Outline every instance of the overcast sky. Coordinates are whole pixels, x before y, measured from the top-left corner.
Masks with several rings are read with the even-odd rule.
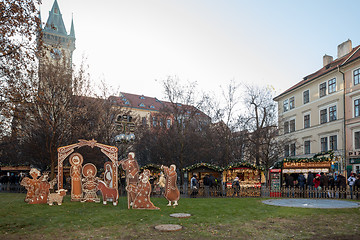
[[[86,56],[93,79],[98,80],[103,79],[116,90],[163,99],[163,90],[160,82],[170,76],[177,76],[183,81],[197,81],[199,88],[206,91],[219,92],[219,85],[225,86],[232,78],[237,82],[250,83],[273,86],[278,94],[295,84],[307,75],[312,73],[322,67],[322,57],[326,54],[337,57],[337,45],[351,38],[353,47],[360,45],[359,16],[360,0],[304,0],[300,1],[282,0],[102,0],[57,0],[66,28],[69,34],[73,14],[76,38],[76,48],[73,58],[74,64],[79,64],[82,56]],[[46,22],[54,0],[42,0],[41,13],[43,22]]]

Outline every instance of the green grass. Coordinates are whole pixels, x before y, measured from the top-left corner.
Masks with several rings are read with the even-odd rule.
[[[70,196],[65,196],[63,206],[31,205],[24,202],[25,194],[9,194],[1,193],[0,198],[0,238],[5,239],[158,239],[293,239],[359,239],[360,233],[360,208],[344,209],[314,209],[279,207],[264,205],[261,198],[212,198],[180,199],[179,204],[176,208],[166,206],[167,202],[164,198],[152,198],[153,203],[162,210],[127,210],[127,198],[120,198],[118,207],[110,204],[70,202]],[[159,224],[180,224],[185,228],[178,232],[157,232],[153,227]],[[185,219],[178,219],[170,217],[170,213],[191,213],[192,217]]]

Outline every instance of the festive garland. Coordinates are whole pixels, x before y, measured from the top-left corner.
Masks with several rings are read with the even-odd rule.
[[[197,168],[204,167],[206,167],[213,170],[221,172],[222,170],[223,172],[223,168],[212,164],[206,163],[196,163],[196,164],[183,168],[183,171],[186,172],[191,171]]]
[[[146,165],[145,165],[141,167],[140,166],[140,170],[149,169],[150,168],[154,168],[160,170],[161,168],[161,166],[157,164],[153,164],[151,163]]]
[[[258,170],[263,171],[265,170],[265,168],[261,166],[257,166],[254,164],[253,164],[246,162],[235,162],[237,163],[232,163],[228,165],[228,166],[224,168],[224,170],[228,170],[233,168],[244,167],[250,168],[254,170]]]
[[[285,162],[291,162],[298,163],[302,162],[306,163],[313,162],[328,162],[333,160],[334,158],[334,152],[333,150],[329,150],[331,151],[323,152],[319,153],[314,155],[313,157],[309,158],[286,158],[282,161]],[[329,156],[326,156],[327,155]]]

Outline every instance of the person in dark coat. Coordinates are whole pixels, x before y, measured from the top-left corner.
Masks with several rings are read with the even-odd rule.
[[[307,187],[309,192],[309,196],[310,198],[313,197],[314,184],[313,182],[314,178],[312,173],[309,170],[307,180]]]
[[[360,175],[359,173],[356,177],[356,179],[354,185],[354,191],[358,192],[356,194],[356,197],[359,201],[360,197]]]
[[[346,178],[341,174],[339,174],[336,181],[336,185],[341,192],[340,198],[341,197],[346,199]]]
[[[300,193],[303,198],[305,186],[306,182],[306,178],[304,177],[303,173],[300,173],[298,177],[298,182],[300,190]]]
[[[328,193],[329,181],[327,176],[322,172],[320,174],[320,186],[321,186],[323,190],[322,195],[323,198],[326,198],[326,193]]]

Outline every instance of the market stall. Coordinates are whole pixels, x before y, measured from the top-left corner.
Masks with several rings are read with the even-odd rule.
[[[215,184],[218,185],[221,183],[222,171],[224,170],[220,167],[212,164],[206,163],[199,163],[183,168],[184,177],[185,181],[187,181],[190,185],[190,181],[193,175],[196,174],[198,180],[200,185],[201,188],[203,184],[203,180],[206,175],[213,176],[215,180]]]
[[[282,169],[282,175],[286,174],[291,175],[295,179],[297,179],[299,174],[303,173],[306,178],[309,172],[313,174],[317,174],[322,172],[326,174],[331,172],[331,168],[332,162],[334,155],[332,151],[329,151],[329,152],[317,154],[310,158],[286,158],[283,160]]]
[[[237,162],[230,165],[224,169],[223,176],[223,181],[226,185],[227,190],[232,188],[232,184],[235,178],[238,177],[240,186],[240,196],[260,196],[260,192],[261,184],[265,182],[265,178],[263,169],[252,164],[244,162]]]

